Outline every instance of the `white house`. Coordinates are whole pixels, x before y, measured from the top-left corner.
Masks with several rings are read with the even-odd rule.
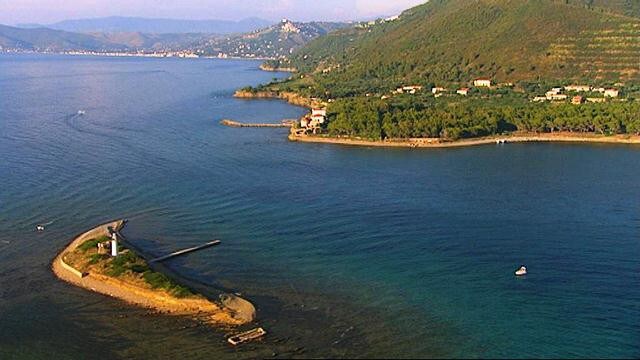
[[[455,92],[459,95],[467,96],[469,92],[470,89],[468,88],[462,88],[456,91],[458,92]]]
[[[434,94],[438,94],[438,93],[446,91],[446,89],[442,87],[436,87],[432,88],[432,90],[433,95]]]
[[[548,100],[549,99],[545,96],[536,96],[535,98],[534,96],[533,102],[544,102]]]
[[[547,99],[554,101],[564,101],[568,99],[568,95],[564,94],[556,94]]]
[[[475,80],[474,81],[474,86],[477,87],[490,87],[492,86],[492,82],[491,79],[487,78],[479,78]]]
[[[606,97],[617,98],[619,95],[619,90],[610,88],[612,89],[606,89],[604,92],[604,96]]]
[[[312,109],[312,116],[319,116],[326,117],[327,113],[327,110],[325,109],[314,108],[316,109]]]
[[[406,86],[402,87],[403,92],[408,92],[411,94],[415,94],[417,91],[422,90],[422,86],[412,85],[414,86]]]
[[[588,92],[592,90],[592,87],[587,85],[570,85],[564,87],[565,91],[572,92]]]

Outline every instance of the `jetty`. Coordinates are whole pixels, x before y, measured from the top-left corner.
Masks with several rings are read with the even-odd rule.
[[[238,334],[228,338],[228,342],[232,345],[235,346],[242,344],[246,342],[252,341],[262,337],[266,335],[266,331],[262,328],[256,328],[239,334]]]
[[[229,127],[244,128],[291,128],[295,122],[295,120],[284,120],[279,123],[244,123],[227,119],[220,121],[220,124]]]
[[[173,252],[167,255],[156,258],[149,261],[149,263],[153,263],[165,261],[170,259],[190,253],[211,247],[216,246],[221,244],[221,240],[215,240],[201,245],[181,250]]]

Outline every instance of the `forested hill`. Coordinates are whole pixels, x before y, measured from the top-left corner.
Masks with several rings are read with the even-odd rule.
[[[395,20],[361,25],[357,27],[335,32],[315,40],[279,65],[283,67],[294,67],[309,75],[314,74],[313,96],[321,96],[328,92],[334,97],[357,95],[385,91],[404,84],[465,83],[474,78],[485,76],[500,82],[555,80],[623,81],[640,79],[640,19],[620,14],[629,12],[637,14],[638,1],[612,0],[563,0],[432,0],[425,4],[408,10]],[[305,80],[307,86],[310,81],[308,76]],[[607,8],[596,6],[605,4]]]
[[[265,28],[248,33],[232,35],[224,37],[214,37],[206,39],[196,45],[201,52],[208,55],[225,55],[234,57],[261,58],[282,58],[291,54],[311,41],[332,31],[350,26],[350,23],[330,22],[295,22],[285,19],[279,23]]]

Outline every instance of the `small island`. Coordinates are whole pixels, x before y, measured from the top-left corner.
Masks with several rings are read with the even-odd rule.
[[[219,301],[212,301],[177,283],[165,275],[153,270],[144,259],[118,241],[119,232],[125,224],[125,220],[118,220],[92,229],[75,238],[53,261],[52,269],[56,276],[66,282],[92,291],[119,299],[131,304],[171,315],[186,316],[205,323],[221,327],[234,327],[252,322],[255,317],[255,308],[251,303],[237,296],[229,294],[221,295]],[[116,250],[111,246],[116,243]]]

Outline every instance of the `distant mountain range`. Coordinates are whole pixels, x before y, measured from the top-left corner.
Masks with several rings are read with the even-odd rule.
[[[19,28],[0,25],[0,51],[64,52],[69,51],[105,52],[185,52],[208,56],[252,58],[282,58],[291,54],[309,42],[334,30],[351,26],[347,23],[316,22],[302,23],[285,20],[278,24],[240,34],[172,33],[120,32],[101,32],[83,33],[44,28]]]
[[[38,51],[42,52],[47,51],[81,50],[94,51],[123,51],[127,49],[126,45],[115,43],[106,39],[102,39],[94,35],[74,33],[43,28],[33,29],[24,29],[0,25],[0,50],[19,50]]]
[[[86,19],[67,20],[51,24],[44,25],[40,24],[20,24],[16,27],[29,29],[40,28],[46,28],[71,32],[88,33],[110,33],[135,32],[161,34],[204,33],[211,34],[221,34],[242,33],[249,32],[272,25],[272,21],[256,18],[249,18],[238,21],[216,20],[185,20],[130,17],[120,17],[115,16],[109,17]]]

